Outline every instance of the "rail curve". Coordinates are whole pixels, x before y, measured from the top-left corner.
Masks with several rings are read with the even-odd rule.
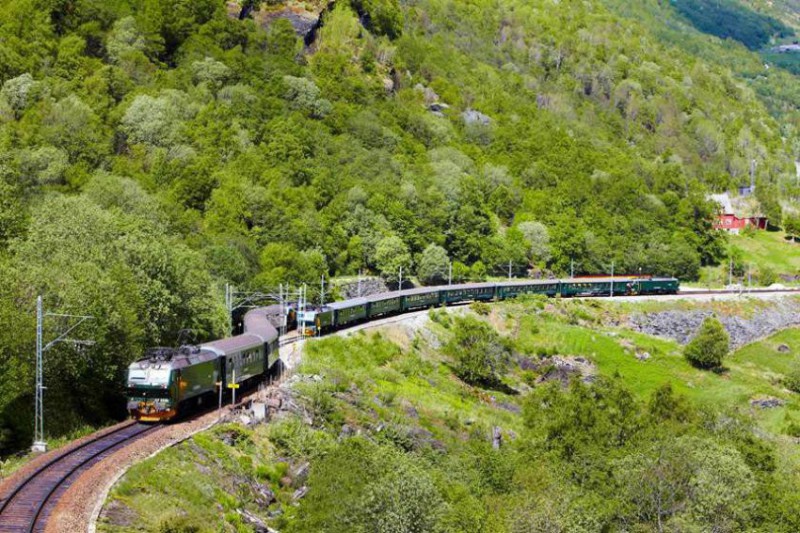
[[[0,502],[0,533],[39,533],[44,531],[47,519],[59,498],[80,475],[84,471],[121,447],[141,438],[147,434],[158,430],[159,426],[141,424],[130,421],[111,431],[93,437],[73,448],[58,454],[12,488]]]
[[[14,486],[7,490],[7,494],[0,496],[0,533],[39,533],[45,530],[47,519],[61,496],[83,472],[112,453],[156,430],[162,426],[143,424],[129,421],[110,431],[99,433],[76,446],[58,453]],[[800,289],[788,288],[774,289],[760,288],[751,290],[731,289],[697,289],[681,290],[676,296],[681,297],[694,297],[730,294],[800,294]],[[280,346],[292,344],[303,339],[301,335],[289,335],[279,339]],[[637,299],[660,298],[656,296],[639,295],[627,297]],[[272,307],[258,309],[260,311],[273,311]],[[267,312],[268,318],[274,318]]]

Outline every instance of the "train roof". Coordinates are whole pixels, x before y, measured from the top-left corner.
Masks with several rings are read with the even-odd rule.
[[[369,301],[366,297],[362,297],[341,301],[328,303],[326,306],[334,310],[338,310],[345,309],[356,306],[365,304]]]
[[[242,351],[259,347],[264,345],[267,341],[263,336],[246,333],[241,335],[221,339],[201,345],[201,349],[209,350],[215,352],[219,355],[225,355],[229,353]]]
[[[437,290],[467,290],[472,289],[491,288],[495,287],[498,283],[490,282],[483,282],[479,283],[475,283],[457,284],[446,286],[439,286]]]
[[[158,368],[166,368],[177,369],[212,360],[219,356],[213,352],[196,346],[183,346],[177,349],[169,348],[158,348],[154,349],[146,356],[130,364],[128,368],[135,369]]]
[[[438,293],[444,286],[431,286],[429,287],[422,287],[411,289],[405,289],[400,291],[394,292],[399,296],[410,296],[423,294]]]
[[[531,286],[529,285],[551,285],[560,281],[561,280],[557,279],[540,279],[522,280],[499,282],[494,284],[501,287]]]

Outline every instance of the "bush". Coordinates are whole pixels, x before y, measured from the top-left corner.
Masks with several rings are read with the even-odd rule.
[[[776,272],[772,269],[768,267],[764,266],[759,269],[758,279],[759,285],[764,286],[769,286],[777,282],[778,278]]]
[[[800,365],[795,364],[793,368],[784,376],[783,381],[784,386],[788,389],[796,393],[800,393]]]
[[[425,249],[421,255],[418,266],[417,274],[421,281],[426,285],[433,285],[440,284],[447,280],[449,271],[449,258],[445,249],[434,244],[430,244]]]
[[[487,303],[483,302],[473,302],[469,307],[477,314],[483,316],[489,315],[491,311],[491,307]]]
[[[708,317],[704,321],[696,335],[689,343],[684,350],[684,354],[687,359],[693,366],[703,369],[710,369],[720,367],[723,359],[729,350],[729,336],[720,322],[716,318]]]
[[[496,384],[499,380],[499,374],[503,371],[509,360],[509,351],[496,331],[486,323],[472,317],[458,318],[454,327],[454,338],[445,346],[445,350],[455,361],[455,372],[459,378],[472,385],[489,385]]]

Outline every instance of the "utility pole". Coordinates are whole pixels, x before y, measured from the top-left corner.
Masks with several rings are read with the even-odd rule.
[[[402,274],[403,268],[401,265],[399,268],[399,279],[398,290],[402,290]]]
[[[570,279],[573,279],[574,277],[574,258],[571,258],[570,267]]]
[[[509,282],[512,278],[512,261],[509,261],[508,268],[508,276]]]
[[[452,285],[452,261],[449,262],[448,281],[448,286]]]
[[[226,282],[225,287],[225,304],[227,312],[228,326],[228,332],[232,332],[233,326],[233,319],[232,315],[233,307],[233,288],[230,284]]]
[[[285,305],[285,301],[283,293],[283,284],[279,284],[279,301],[281,318],[281,322],[280,335],[282,336],[286,334],[287,323],[287,319]]]
[[[306,297],[306,293],[307,287],[304,283],[300,290],[300,294],[298,306],[298,326],[300,330],[300,335],[301,339],[305,339],[305,316],[307,304]]]
[[[43,392],[46,388],[43,382],[43,353],[59,342],[67,342],[78,345],[90,345],[95,342],[88,340],[70,339],[66,336],[84,322],[95,318],[91,316],[49,313],[44,312],[42,296],[37,296],[36,352],[35,416],[34,441],[32,447],[32,452],[46,452],[47,444],[44,438],[43,403]],[[44,318],[55,317],[78,320],[74,324],[61,333],[51,342],[44,344],[43,335]]]
[[[324,273],[321,277],[321,289],[320,302],[320,306],[323,306],[325,301],[325,280]]]
[[[729,287],[733,286],[732,280],[733,272],[733,260],[731,257],[729,260]]]
[[[614,295],[614,261],[612,261],[611,266],[611,275],[610,292],[610,296],[613,297]]]
[[[360,299],[361,296],[362,290],[362,272],[363,271],[359,270],[357,286],[357,295]]]

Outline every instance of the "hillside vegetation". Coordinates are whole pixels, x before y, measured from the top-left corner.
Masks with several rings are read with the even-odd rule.
[[[649,306],[531,300],[434,313],[425,327],[385,327],[381,332],[310,342],[294,390],[301,412],[263,425],[224,424],[135,467],[117,484],[103,513],[102,526],[106,531],[154,530],[249,531],[258,518],[277,530],[290,532],[413,531],[457,532],[580,531],[796,531],[798,514],[797,394],[786,390],[781,381],[798,367],[799,331],[790,329],[736,351],[718,374],[689,366],[676,343],[606,324],[649,310]],[[660,310],[706,310],[745,318],[768,303],[746,302],[656,304]],[[470,385],[461,365],[475,351],[492,354],[496,379]],[[753,407],[752,400],[778,400],[773,409]]]
[[[714,35],[723,39],[730,38],[740,42],[752,50],[757,50],[770,43],[773,39],[793,35],[794,31],[779,20],[750,10],[733,0],[680,0],[673,3],[677,11],[687,18],[691,23],[701,31]]]
[[[306,50],[287,19],[273,18],[267,27],[231,16],[222,0],[2,0],[0,10],[0,345],[0,451],[14,450],[30,442],[34,297],[42,292],[48,310],[96,317],[74,334],[94,345],[58,344],[46,353],[46,419],[53,434],[120,415],[124,367],[148,346],[211,338],[226,332],[221,283],[261,289],[366,270],[394,276],[400,267],[416,272],[423,251],[434,243],[469,280],[511,270],[523,276],[529,267],[561,273],[574,261],[577,272],[640,271],[697,279],[701,267],[725,260],[725,239],[710,229],[714,210],[704,194],[741,184],[753,159],[758,160],[758,197],[774,222],[781,219],[779,199],[790,197],[795,135],[791,78],[754,76],[750,87],[743,76],[758,56],[711,43],[701,54],[693,45],[708,42],[697,32],[672,40],[661,22],[637,21],[613,3],[537,0],[466,3],[432,0],[401,4],[393,0],[339,3],[328,12],[311,48]],[[48,318],[47,335],[64,325]]]

